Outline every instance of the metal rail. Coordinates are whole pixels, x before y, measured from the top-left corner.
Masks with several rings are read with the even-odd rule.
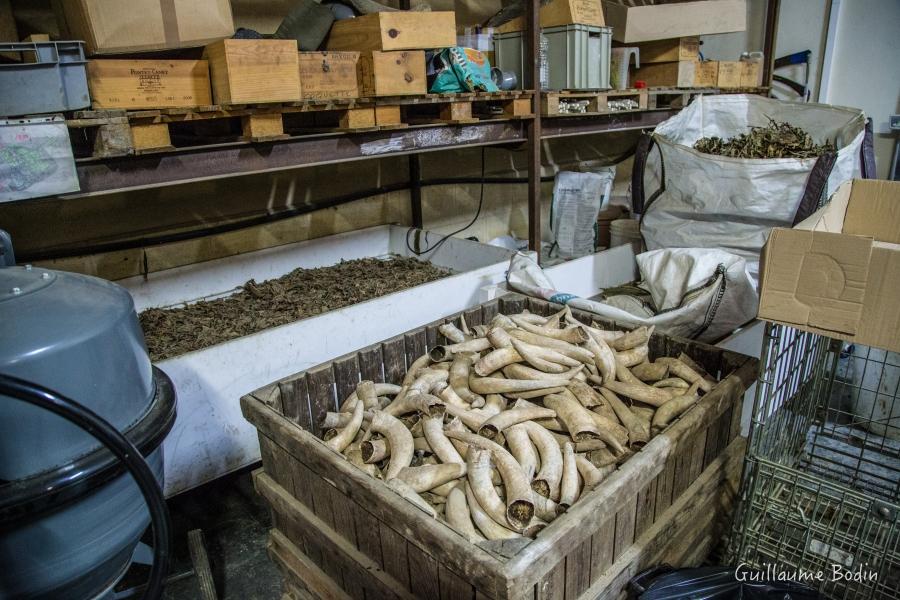
[[[412,127],[400,130],[313,135],[266,143],[243,142],[181,149],[164,153],[101,159],[79,159],[76,166],[82,188],[78,196],[157,187],[199,181],[390,156],[407,155],[453,148],[508,144],[520,144],[528,141],[527,130],[528,120],[494,121],[455,126],[439,125]],[[543,139],[634,129],[651,128],[675,114],[678,110],[652,110],[594,116],[543,117],[540,134]]]

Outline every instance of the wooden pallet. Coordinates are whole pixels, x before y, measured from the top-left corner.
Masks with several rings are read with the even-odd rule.
[[[682,108],[688,105],[697,96],[708,94],[718,94],[721,92],[716,88],[648,88],[648,109]]]
[[[571,91],[549,92],[541,96],[542,114],[549,116],[569,116],[606,114],[625,111],[616,108],[611,102],[630,100],[636,103],[636,107],[629,110],[646,110],[648,106],[648,91],[644,89],[628,89],[624,90],[592,91]],[[585,103],[583,112],[567,112],[566,107],[575,103]]]
[[[496,600],[621,598],[627,580],[642,568],[664,559],[694,565],[724,529],[714,518],[727,515],[743,452],[743,441],[739,439],[740,415],[744,390],[755,380],[758,360],[696,342],[657,335],[650,340],[651,356],[687,354],[710,373],[723,378],[711,392],[617,470],[613,475],[533,539],[473,544],[443,521],[431,519],[378,480],[372,479],[321,443],[321,417],[363,379],[397,382],[408,365],[434,345],[445,342],[437,328],[446,321],[459,321],[461,315],[454,315],[264,387],[241,398],[242,413],[258,429],[264,470],[255,474],[255,486],[272,508],[274,528],[269,552],[285,574],[290,590],[301,585],[306,593],[325,598],[492,598]],[[551,314],[562,307],[545,301],[510,294],[463,312],[468,325],[487,323],[498,313],[513,314],[526,308],[538,314]],[[590,315],[574,311],[578,318],[589,319]]]
[[[411,125],[440,123],[453,124],[470,123],[488,119],[528,118],[533,115],[531,92],[514,91],[495,93],[431,94],[422,96],[319,100],[306,100],[301,102],[245,105],[212,105],[193,108],[161,109],[132,111],[118,110],[87,110],[74,113],[68,123],[76,148],[76,156],[106,157],[167,151],[179,146],[236,141],[267,142],[304,134],[326,131],[349,131],[402,128]]]

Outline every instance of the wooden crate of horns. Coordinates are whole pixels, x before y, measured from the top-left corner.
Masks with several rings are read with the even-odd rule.
[[[507,392],[508,409],[500,413],[496,394],[462,400],[441,372],[441,354],[462,355],[464,347],[452,347],[464,320],[474,336],[484,337],[491,323],[504,322],[520,339],[540,340],[521,333],[555,327],[560,305],[511,294],[266,386],[240,399],[244,416],[258,428],[264,466],[254,474],[255,487],[272,508],[274,527],[269,537],[268,553],[284,574],[286,596],[341,598],[529,599],[620,598],[630,576],[656,563],[698,564],[723,529],[715,520],[727,513],[740,470],[744,441],[739,435],[741,398],[757,372],[756,359],[696,342],[654,334],[645,343],[649,360],[677,356],[704,380],[685,392],[697,393],[683,413],[657,419],[649,436],[649,406],[634,402],[628,412],[642,420],[624,435],[587,424],[567,441],[566,434],[579,428],[565,402],[574,398],[610,420],[621,407],[593,391],[594,404],[583,397],[583,388],[557,380],[584,371],[588,385],[607,378],[626,401],[627,385],[600,363],[547,377],[542,391]],[[522,409],[533,411],[522,429],[531,430],[536,422],[559,446],[562,478],[550,476],[555,504],[508,479],[509,448]],[[460,454],[457,463],[435,464],[421,443],[430,437],[411,438],[414,461],[411,468],[402,439],[389,437],[397,422],[415,430],[416,419],[430,435],[440,432]],[[548,459],[529,466],[533,490],[541,490],[555,452],[535,442],[535,450],[548,450]],[[393,442],[397,445],[397,465],[388,457],[381,462],[380,479],[372,476],[376,466],[362,464],[362,446],[372,461]],[[343,431],[363,420],[359,433],[374,431],[355,441],[356,452],[338,453],[351,436]],[[676,374],[691,378],[680,366],[652,375],[633,365],[629,371],[648,379]],[[422,485],[421,477],[461,477],[464,484],[433,488],[441,479]],[[591,315],[575,310],[561,317],[571,330],[574,319],[590,325]],[[469,381],[473,389],[496,384],[500,372],[480,381],[476,373]],[[530,367],[517,363],[506,374],[525,378]],[[394,397],[410,366],[412,386]],[[541,366],[529,344],[513,346]],[[641,359],[626,350],[618,354],[622,363]],[[469,362],[469,369],[484,372],[492,367]],[[544,412],[517,399],[528,395]],[[513,472],[526,462],[517,451]],[[519,315],[514,322],[497,319],[497,315]],[[539,517],[530,518],[529,501]],[[401,404],[415,406],[412,415]],[[597,327],[617,329],[612,322]],[[513,494],[528,501],[516,504]]]

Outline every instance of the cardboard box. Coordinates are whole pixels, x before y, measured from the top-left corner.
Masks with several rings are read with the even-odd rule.
[[[742,63],[739,61],[719,61],[717,83],[717,87],[725,89],[741,87],[741,68]]]
[[[455,13],[451,11],[423,12],[398,11],[373,13],[352,19],[339,20],[334,22],[327,40],[327,50],[380,51],[441,48],[456,46],[456,28]]]
[[[210,77],[214,99],[217,104],[235,104],[300,101],[299,61],[296,40],[227,39],[208,45],[203,55],[209,62]]]
[[[212,104],[208,64],[206,60],[129,60],[102,59],[89,61],[87,67],[88,82],[93,109],[138,109],[195,107]]]
[[[762,253],[759,318],[852,342],[900,352],[900,221],[900,182],[855,179],[840,186],[828,204],[792,229],[775,228]]]
[[[581,24],[595,26],[606,26],[599,0],[553,0],[540,8],[540,27],[553,27],[571,24]],[[519,31],[523,31],[525,27],[524,17],[517,17],[495,28],[495,33],[505,33]]]
[[[648,87],[678,87],[687,88],[694,87],[696,74],[697,61],[678,61],[674,62],[649,64],[635,70],[631,78],[632,85],[637,81],[644,81]]]
[[[358,70],[358,80],[361,97],[381,96],[414,95],[427,93],[427,87],[424,51],[404,51],[384,52],[375,51],[360,54]]]
[[[694,86],[703,88],[708,87],[713,88],[718,86],[718,61],[697,61],[695,68],[695,73]]]
[[[746,17],[747,13],[745,0],[707,0],[639,6],[627,6],[613,0],[603,0],[602,4],[606,25],[613,27],[613,40],[621,42],[630,43],[746,30]]]
[[[741,61],[740,82],[740,87],[745,88],[752,88],[760,86],[760,79],[762,62],[758,61]]]
[[[66,0],[58,3],[62,7],[58,15],[61,19],[61,27],[69,36],[62,39],[76,39],[85,41],[88,54],[118,53],[200,46],[221,38],[231,36],[234,32],[230,0],[131,0],[127,2],[106,0]]]
[[[640,64],[682,61],[699,61],[699,37],[691,36],[636,44],[640,51]]]
[[[359,98],[359,89],[357,75],[357,69],[360,56],[359,52],[339,51],[337,52],[300,52],[298,56],[299,60],[299,73],[302,99],[308,99]]]

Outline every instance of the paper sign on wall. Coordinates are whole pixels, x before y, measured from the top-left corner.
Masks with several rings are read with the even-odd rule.
[[[0,120],[0,202],[4,202],[73,192],[80,190],[73,154],[66,123],[60,116],[26,119],[16,119]]]

